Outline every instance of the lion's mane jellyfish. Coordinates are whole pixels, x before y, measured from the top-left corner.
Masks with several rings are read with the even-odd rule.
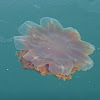
[[[79,33],[77,30],[72,28],[73,27],[63,28],[63,27],[58,20],[48,17],[44,17],[40,19],[40,25],[37,24],[31,21],[27,21],[22,24],[19,29],[19,31],[21,34],[21,36],[14,36],[14,41],[16,49],[20,50],[19,54],[18,52],[17,54],[19,58],[19,60],[22,64],[24,68],[33,69],[39,72],[43,75],[48,75],[53,74],[58,78],[62,78],[63,80],[67,79],[71,79],[71,74],[75,72],[75,70],[80,70],[84,71],[88,70],[93,67],[93,63],[92,59],[87,55],[89,55],[93,53],[95,49],[93,45],[84,41],[82,41]]]

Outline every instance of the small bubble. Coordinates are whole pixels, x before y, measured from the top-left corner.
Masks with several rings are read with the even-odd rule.
[[[34,59],[38,59],[39,57],[38,56],[34,56]]]
[[[48,49],[50,49],[49,47]]]
[[[77,60],[78,59],[75,59],[75,63]]]
[[[9,70],[8,68],[7,70]]]

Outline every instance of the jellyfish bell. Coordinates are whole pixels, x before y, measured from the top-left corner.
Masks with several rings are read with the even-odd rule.
[[[69,79],[71,78],[71,74],[76,70],[81,70],[85,71],[93,67],[93,62],[91,58],[88,55],[92,54],[95,49],[95,47],[89,43],[82,41],[79,33],[77,30],[72,28],[73,27],[63,28],[63,27],[58,20],[48,17],[44,17],[40,19],[40,25],[37,24],[31,21],[27,21],[22,24],[19,29],[19,32],[23,35],[19,36],[15,36],[14,38],[15,48],[21,51],[19,54],[20,61],[25,67],[29,62],[31,66],[32,65],[34,64],[34,67],[30,66],[27,66],[27,68],[32,68],[38,71],[42,74],[44,75],[53,74],[57,76],[59,78],[65,79]],[[47,68],[46,64],[47,65],[48,63],[49,67]]]

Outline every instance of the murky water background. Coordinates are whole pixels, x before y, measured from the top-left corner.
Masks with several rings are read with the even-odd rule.
[[[100,0],[0,0],[0,100],[20,100],[18,99],[25,100],[43,100],[41,99],[48,100],[56,100],[54,99],[61,100],[69,100],[67,99],[74,100],[99,100],[100,96],[100,43]],[[56,19],[60,21],[64,27],[72,27],[76,29],[80,32],[82,39],[83,40],[89,42],[94,45],[96,49],[94,53],[90,56],[94,61],[94,66],[91,70],[84,72],[80,71],[80,72],[76,71],[76,73],[72,75],[72,79],[70,80],[63,81],[62,79],[60,80],[56,78],[56,77],[52,75],[48,76],[43,76],[36,72],[31,70],[22,70],[21,65],[18,61],[18,59],[15,55],[16,50],[14,44],[13,40],[13,36],[18,35],[19,35],[18,30],[19,26],[25,21],[29,20],[38,23],[39,23],[41,17],[51,17]]]

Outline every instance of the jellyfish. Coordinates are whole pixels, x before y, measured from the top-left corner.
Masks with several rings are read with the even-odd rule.
[[[61,77],[63,80],[70,79],[71,79],[71,74],[73,74],[76,70],[80,71],[80,70],[84,71],[88,70],[92,68],[94,64],[92,60],[88,55],[92,54],[96,48],[91,44],[82,40],[81,39],[79,32],[75,29],[71,27],[63,28],[63,27],[59,21],[53,18],[48,17],[44,17],[40,19],[40,25],[35,23],[31,21],[27,21],[22,24],[19,28],[18,30],[21,35],[22,36],[14,36],[14,41],[16,49],[20,51],[15,54],[18,56],[19,60],[22,64],[25,69],[35,70],[42,74],[43,75],[47,75],[54,74],[56,77],[60,79]]]

